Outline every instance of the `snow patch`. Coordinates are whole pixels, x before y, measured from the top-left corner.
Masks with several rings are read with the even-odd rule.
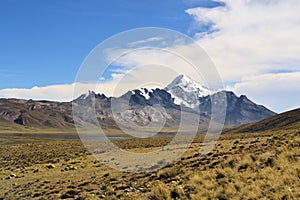
[[[141,88],[140,93],[141,91],[141,95],[145,97],[145,99],[148,99],[146,100],[150,99],[150,97],[148,89],[144,88]]]

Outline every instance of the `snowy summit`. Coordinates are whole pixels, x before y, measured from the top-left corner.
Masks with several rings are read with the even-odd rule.
[[[171,94],[174,99],[174,103],[179,105],[183,105],[187,107],[194,108],[199,104],[198,98],[203,97],[210,95],[214,92],[203,86],[198,82],[194,80],[188,76],[184,75],[180,75],[174,79],[165,89],[167,91]]]

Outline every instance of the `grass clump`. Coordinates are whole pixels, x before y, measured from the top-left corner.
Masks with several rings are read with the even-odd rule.
[[[168,188],[164,185],[166,184],[160,183],[158,185],[153,188],[151,192],[148,196],[147,199],[150,200],[171,200],[171,197],[168,190],[165,188]]]
[[[181,171],[178,167],[174,167],[170,168],[164,169],[158,173],[158,177],[161,179],[170,179],[175,177],[182,172]]]

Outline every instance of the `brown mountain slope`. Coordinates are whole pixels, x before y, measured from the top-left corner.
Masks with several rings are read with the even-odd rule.
[[[283,130],[290,129],[299,129],[300,131],[300,108],[294,110],[282,113],[269,118],[265,119],[261,121],[248,124],[237,127],[230,130],[227,132],[233,133],[254,132],[270,130],[276,130],[285,129]]]
[[[20,125],[24,127],[49,128],[69,128],[73,127],[72,112],[71,104],[62,102],[40,101],[27,100],[19,99],[0,99],[0,113],[1,121],[2,125],[10,126],[19,127]]]

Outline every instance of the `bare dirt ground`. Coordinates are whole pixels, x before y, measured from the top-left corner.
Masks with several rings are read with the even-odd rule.
[[[17,199],[147,199],[151,200],[168,199],[256,199],[300,199],[300,130],[295,130],[284,131],[238,134],[226,134],[222,136],[211,153],[204,157],[199,157],[200,142],[202,138],[197,138],[187,152],[172,164],[157,171],[145,173],[131,173],[121,172],[110,168],[95,159],[82,144],[80,140],[46,139],[36,139],[25,137],[0,137],[0,199],[6,199],[10,200]],[[171,138],[157,138],[153,139],[133,139],[113,141],[121,148],[137,152],[151,151],[168,143]]]

